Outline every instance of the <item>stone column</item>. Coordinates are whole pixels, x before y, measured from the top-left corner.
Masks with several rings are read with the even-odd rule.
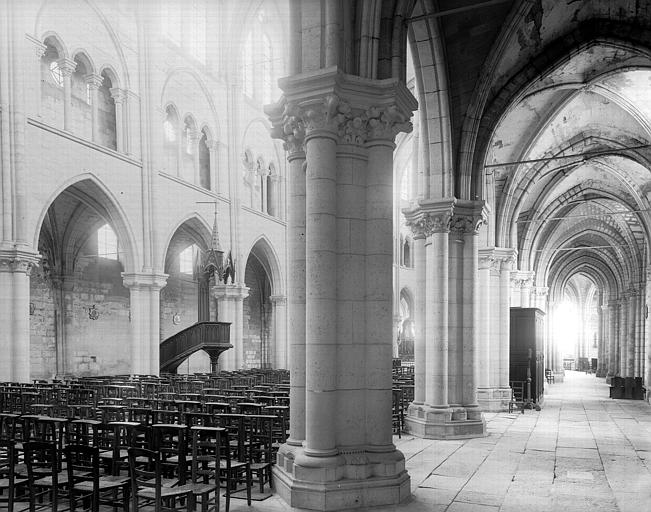
[[[132,368],[130,373],[144,375],[159,375],[160,371],[160,290],[166,285],[168,274],[132,273],[122,273],[123,285],[130,290],[130,316],[132,340],[131,353]]]
[[[477,303],[476,297],[478,256],[474,223],[478,215],[476,203],[449,198],[437,201],[420,201],[418,206],[404,212],[409,225],[427,234],[425,247],[426,259],[425,285],[426,291],[425,310],[427,314],[425,324],[425,404],[410,406],[406,421],[409,431],[417,436],[431,438],[454,438],[483,436],[485,426],[476,402],[476,373],[477,363],[475,356],[477,345],[475,324]],[[459,294],[456,289],[457,278],[465,284]],[[455,217],[454,232],[450,233],[450,224]],[[450,291],[450,283],[454,284],[454,296]],[[469,383],[465,388],[461,388],[464,381]]]
[[[0,331],[0,380],[16,382],[30,382],[30,336],[29,313],[30,291],[30,274],[33,267],[40,259],[40,254],[28,250],[8,249],[0,249],[0,323],[3,327]]]
[[[449,224],[451,219],[451,211],[432,218],[435,222],[434,230],[430,235],[426,243],[426,307],[428,311],[425,324],[427,345],[426,358],[426,403],[435,410],[430,413],[440,417],[441,421],[449,421],[451,417],[448,401],[448,385],[449,345],[448,278],[449,268],[448,255]]]
[[[420,285],[416,287],[414,301],[414,323],[415,329],[414,352],[414,401],[409,407],[408,416],[417,416],[417,412],[415,413],[411,412],[412,407],[423,405],[426,399],[426,392],[425,388],[426,374],[425,364],[426,352],[425,326],[426,320],[426,294],[427,284],[425,276],[426,270],[426,251],[425,242],[426,236],[425,232],[416,228],[413,230],[414,234],[414,266],[416,274],[416,281]]]
[[[365,356],[367,368],[366,388],[364,401],[367,405],[365,423],[369,425],[366,442],[370,464],[392,465],[398,454],[392,440],[392,429],[385,428],[392,415],[392,372],[387,369],[386,362],[391,360],[394,338],[388,339],[385,334],[394,322],[392,318],[394,294],[392,277],[393,263],[393,155],[395,147],[394,139],[400,129],[384,117],[389,112],[381,109],[369,128],[366,146],[368,157],[366,173],[366,254],[363,266],[365,270],[365,295],[358,301],[366,304],[366,337]],[[351,229],[355,224],[354,209],[347,209],[351,215]],[[349,253],[352,257],[356,252],[355,245],[351,243]],[[356,183],[354,167],[350,184]],[[339,430],[351,430],[344,425]],[[373,112],[369,110],[368,115],[373,116]],[[358,160],[360,165],[364,164],[363,160]]]
[[[609,363],[608,360],[609,353],[608,349],[609,345],[609,307],[607,303],[605,303],[600,306],[599,315],[599,330],[598,353],[598,364],[596,376],[599,377],[607,377]]]
[[[328,510],[397,503],[409,496],[409,478],[404,468],[404,457],[392,444],[391,396],[392,194],[393,140],[398,131],[410,128],[406,121],[416,104],[402,83],[391,80],[378,81],[348,76],[329,68],[280,81],[286,97],[271,112],[275,128],[272,134],[289,142],[305,133],[305,227],[301,236],[304,240],[305,278],[300,283],[301,273],[290,278],[291,285],[305,290],[304,323],[305,355],[302,366],[305,372],[304,443],[293,448],[293,462],[288,448],[282,448],[274,471],[279,495],[292,507]],[[298,227],[298,219],[289,219],[290,252],[301,247],[293,242],[293,226]],[[292,318],[299,310],[290,289],[288,295]],[[293,335],[297,326],[289,325]],[[292,194],[299,191],[292,186]]]
[[[220,369],[230,371],[241,369],[244,364],[243,339],[243,301],[248,295],[249,288],[239,284],[224,284],[220,283],[212,287],[212,294],[217,301],[217,306],[218,316],[217,321],[230,323],[230,343],[234,346],[221,355]]]
[[[506,290],[506,304],[501,303],[501,272],[500,267],[504,258],[508,256],[505,249],[497,248],[480,249],[479,270],[479,336],[480,357],[479,355],[480,380],[477,391],[477,397],[480,407],[485,411],[501,411],[508,410],[508,406],[511,399],[511,390],[508,384],[509,361],[507,352],[505,361],[501,353],[503,317],[509,319],[509,289]],[[506,384],[500,385],[500,379],[504,369],[506,373]],[[482,378],[487,384],[481,384]],[[505,340],[508,341],[508,332]],[[485,373],[482,377],[482,368]]]
[[[191,147],[193,163],[193,183],[199,187],[201,183],[200,176],[199,147],[200,137],[200,132],[196,129],[192,129],[189,134],[189,140],[188,142]]]
[[[619,369],[617,357],[618,351],[618,330],[617,326],[618,322],[618,307],[616,298],[612,296],[611,297],[608,304],[608,311],[609,341],[608,345],[609,355],[608,361],[609,361],[607,376],[607,383],[609,383],[613,376],[618,374]]]
[[[273,364],[276,369],[283,369],[288,368],[288,348],[286,323],[287,321],[287,300],[285,296],[278,295],[274,295],[270,297],[272,305],[273,338],[274,342],[273,349]]]
[[[646,274],[645,299],[644,311],[645,323],[644,350],[644,355],[643,359],[644,363],[643,374],[645,387],[649,390],[651,383],[651,316],[649,313],[649,305],[651,305],[651,269],[647,265]],[[647,392],[647,401],[651,401],[651,392]]]
[[[29,70],[26,76],[29,83],[25,84],[30,92],[31,96],[31,101],[33,109],[33,113],[37,118],[41,118],[41,111],[42,107],[41,98],[41,60],[47,48],[43,42],[27,34],[26,37],[33,50],[33,54],[36,58],[32,61],[28,62]],[[28,99],[28,105],[30,102]]]
[[[492,248],[487,248],[479,250],[479,267],[478,274],[479,284],[478,288],[479,298],[479,319],[477,323],[479,330],[478,371],[478,380],[477,385],[478,401],[484,410],[490,410],[491,370],[494,366],[492,358],[492,352],[499,352],[491,350],[491,315],[492,311],[490,305],[492,292],[491,287],[491,270],[495,264],[495,260]]]
[[[627,355],[628,351],[627,347],[628,345],[627,341],[628,333],[628,320],[627,316],[628,310],[628,298],[626,294],[619,300],[619,328],[618,332],[619,340],[619,347],[618,351],[619,361],[619,366],[618,375],[622,377],[627,377]]]
[[[64,97],[64,130],[68,131],[72,131],[72,93],[71,76],[75,69],[77,64],[73,59],[63,58],[57,61],[62,74],[64,85],[63,83]]]
[[[477,400],[478,343],[479,329],[477,324],[478,320],[478,239],[479,227],[484,223],[487,216],[483,202],[460,201],[456,203],[450,231],[450,243],[461,249],[458,253],[461,258],[458,262],[457,276],[461,278],[462,287],[458,287],[459,279],[453,280],[453,274],[450,275],[450,309],[454,303],[451,288],[456,285],[457,291],[457,306],[456,313],[461,317],[456,319],[459,326],[455,330],[451,329],[450,342],[452,342],[452,333],[456,331],[457,359],[457,373],[460,377],[461,401],[467,420],[482,422],[482,428],[485,428]],[[451,311],[450,324],[455,320],[455,312]]]
[[[125,130],[125,124],[123,107],[126,97],[125,91],[119,88],[110,88],[110,94],[114,101],[115,107],[116,138],[116,150],[121,153],[124,153]]]
[[[210,165],[210,190],[213,192],[218,194],[222,192],[221,187],[221,183],[219,183],[219,149],[221,144],[217,141],[211,140],[205,142],[209,151]]]
[[[98,103],[99,99],[98,90],[101,86],[103,82],[103,76],[91,73],[85,76],[86,82],[89,88],[91,97],[91,112],[92,134],[92,141],[96,143],[100,143],[99,128]]]
[[[289,189],[287,214],[287,244],[288,262],[287,285],[287,340],[289,351],[290,389],[290,423],[289,436],[286,443],[280,446],[277,456],[277,464],[286,474],[293,474],[296,452],[301,450],[305,434],[305,375],[306,371],[305,344],[306,260],[305,246],[306,238],[306,218],[305,197],[306,191],[304,139],[305,135],[304,123],[297,111],[290,113],[271,108],[269,112],[273,124],[272,137],[284,139],[284,148],[287,153]]]
[[[498,318],[500,319],[499,334],[499,357],[500,361],[499,384],[499,388],[503,394],[509,393],[509,399],[511,390],[509,377],[510,367],[510,315],[511,281],[512,269],[515,264],[515,249],[502,248],[500,251],[500,280],[499,307]]]
[[[635,371],[637,336],[638,296],[638,290],[632,288],[629,293],[627,304],[627,340],[626,363],[626,377],[635,377]]]

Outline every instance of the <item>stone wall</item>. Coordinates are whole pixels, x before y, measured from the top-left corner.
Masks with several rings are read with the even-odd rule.
[[[85,261],[74,277],[63,279],[63,285],[55,284],[50,277],[46,277],[41,269],[37,269],[31,277],[31,301],[34,305],[34,314],[30,316],[30,333],[32,378],[51,378],[60,373],[82,376],[129,373],[131,368],[130,357],[129,291],[122,286],[121,262],[99,258],[94,258]],[[60,361],[57,369],[57,344],[60,344],[59,355]],[[57,317],[63,313],[63,320],[57,323]],[[64,306],[59,305],[62,299]]]

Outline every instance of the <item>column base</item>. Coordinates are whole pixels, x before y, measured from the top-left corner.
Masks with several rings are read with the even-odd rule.
[[[427,405],[418,405],[410,404],[405,421],[405,430],[414,436],[429,439],[458,439],[480,437],[486,436],[486,425],[482,414],[473,414],[474,418],[468,418],[468,412],[463,408],[436,409]]]
[[[405,469],[404,455],[397,450],[390,452],[375,453],[362,450],[326,458],[310,457],[304,454],[303,448],[297,447],[286,448],[284,444],[277,454],[277,462],[273,469],[275,491],[289,506],[298,509],[322,511],[333,511],[366,507],[399,504],[410,496],[410,478]]]
[[[607,376],[607,370],[602,368],[600,369],[598,368],[595,375],[597,376],[595,377],[603,378]]]
[[[609,372],[606,376],[606,384],[611,385],[612,383],[613,377],[615,376],[614,374]]]
[[[554,383],[560,383],[564,382],[564,377],[565,373],[564,370],[559,370],[561,371],[555,371],[553,372],[554,378]]]
[[[509,410],[509,404],[512,399],[512,392],[511,388],[477,388],[477,399],[479,406],[483,411],[490,412],[505,412]]]

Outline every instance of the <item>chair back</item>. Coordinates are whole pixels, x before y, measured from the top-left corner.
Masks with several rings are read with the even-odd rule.
[[[100,456],[99,447],[80,444],[69,444],[64,449],[66,460],[69,486],[75,485],[79,483],[90,483],[92,486],[92,491],[94,503],[98,503],[99,499]]]
[[[58,486],[58,460],[59,454],[55,443],[46,441],[28,441],[23,444],[24,456],[24,460],[27,467],[28,478],[31,483],[40,478],[48,476],[52,478],[52,487]]]

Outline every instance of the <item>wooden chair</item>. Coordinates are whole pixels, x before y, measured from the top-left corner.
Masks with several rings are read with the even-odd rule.
[[[133,512],[137,512],[139,508],[145,504],[154,505],[154,512],[173,512],[182,508],[188,512],[192,511],[193,496],[192,492],[184,488],[163,486],[163,468],[160,454],[153,450],[132,447],[128,449],[128,454],[131,482],[131,491]]]
[[[16,475],[15,471],[17,459],[16,458],[15,444],[13,440],[0,439],[0,503],[6,503],[8,512],[13,512],[15,499],[17,495],[17,490],[24,488],[28,481],[24,476]]]
[[[403,428],[404,424],[403,392],[401,388],[392,388],[392,420],[393,430],[397,434],[400,439]]]
[[[152,427],[152,449],[156,451],[160,454],[161,468],[163,472],[163,485],[170,486],[185,483],[188,468],[186,432],[187,426],[183,424],[154,424]]]
[[[192,469],[189,481],[179,488],[187,489],[192,492],[193,498],[192,508],[196,510],[197,499],[200,499],[202,512],[218,512],[220,505],[220,483],[218,471],[220,463],[221,441],[222,435],[225,435],[225,429],[217,427],[191,426],[192,448],[191,465]]]
[[[250,457],[249,462],[252,474],[256,474],[256,479],[259,485],[260,493],[264,493],[264,483],[268,482],[271,489],[273,489],[272,472],[272,467],[274,462],[273,447],[273,424],[276,419],[275,415],[253,415],[245,418],[245,423],[249,429],[248,437],[251,443]]]
[[[100,475],[100,448],[91,446],[78,444],[70,444],[65,447],[68,481],[68,490],[70,510],[74,512],[79,501],[90,501],[90,511],[99,512],[100,504],[109,505],[115,507],[120,506],[128,512],[129,506],[130,478],[126,476]],[[121,500],[116,499],[121,492]]]
[[[27,467],[29,494],[29,512],[35,512],[37,498],[41,503],[45,495],[49,496],[51,512],[57,512],[60,491],[67,485],[67,473],[59,470],[59,454],[55,443],[43,441],[26,441],[23,446],[25,462]]]
[[[221,452],[223,455],[220,461],[220,480],[224,480],[226,491],[226,512],[229,511],[231,495],[232,491],[236,489],[239,483],[244,482],[247,494],[247,504],[251,506],[251,499],[252,477],[250,463],[247,459],[247,444],[245,432],[244,420],[245,416],[237,414],[216,415],[221,427],[225,428],[225,432],[221,437]]]

